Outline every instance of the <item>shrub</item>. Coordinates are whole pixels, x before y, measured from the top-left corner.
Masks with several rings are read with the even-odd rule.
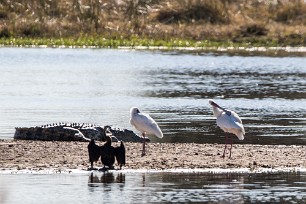
[[[241,26],[240,29],[240,36],[243,37],[250,37],[259,36],[263,36],[267,35],[268,30],[263,25],[252,24],[250,25]]]
[[[292,33],[294,34],[290,34],[285,36],[281,38],[280,37],[280,42],[283,44],[285,44],[293,46],[298,46],[305,45],[306,41],[306,35],[296,34]]]
[[[275,21],[283,23],[291,23],[294,21],[296,21],[304,23],[306,26],[306,5],[297,3],[298,4],[285,5],[277,12],[274,19],[275,19]]]
[[[0,32],[0,38],[7,38],[11,37],[11,34],[7,27],[4,27]]]
[[[14,34],[15,36],[26,37],[41,37],[45,34],[49,32],[43,27],[44,25],[40,23],[30,22],[25,22],[15,25]]]
[[[169,10],[161,10],[157,16],[157,20],[160,22],[168,24],[173,23],[184,22],[203,21],[209,23],[216,24],[220,23],[222,24],[229,23],[229,17],[226,10],[224,6],[220,1],[216,0],[212,1],[198,1],[186,7],[181,8]]]
[[[1,9],[0,12],[0,19],[7,19],[8,17],[8,12]]]

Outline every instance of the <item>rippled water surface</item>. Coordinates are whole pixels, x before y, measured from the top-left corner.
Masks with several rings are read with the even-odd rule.
[[[0,138],[13,139],[14,127],[42,125],[59,122],[70,122],[91,123],[133,129],[129,123],[129,110],[131,106],[137,106],[143,111],[149,113],[159,124],[164,133],[163,140],[152,138],[158,142],[224,143],[224,134],[217,126],[207,99],[212,98],[228,109],[236,111],[242,119],[247,133],[244,141],[233,140],[235,143],[280,144],[306,144],[306,57],[294,57],[235,56],[170,52],[99,49],[62,49],[0,48]],[[90,174],[12,175],[4,174],[0,175],[0,203],[76,203],[126,203],[179,202],[240,203],[304,203],[306,199],[306,173],[279,173],[249,174],[227,173],[220,174],[206,173],[142,173],[120,172],[106,173],[96,172]]]
[[[142,203],[185,202],[220,203],[304,203],[306,200],[306,173],[279,173],[247,174],[232,173],[222,174],[200,173],[115,173],[99,173],[76,175],[59,174],[47,175],[0,175],[0,203],[37,203],[38,200],[41,203]]]
[[[224,133],[217,127],[209,105],[206,99],[213,98],[221,105],[238,113],[242,119],[247,133],[246,138],[242,143],[277,144],[306,144],[305,136],[306,128],[306,57],[280,57],[248,56],[250,57],[204,54],[193,54],[173,52],[98,49],[62,49],[0,48],[0,138],[13,138],[14,132],[14,127],[43,125],[48,123],[65,122],[77,122],[92,123],[100,125],[112,125],[116,127],[133,129],[129,123],[129,110],[131,106],[137,106],[143,111],[151,114],[161,126],[165,136],[163,140],[152,139],[159,142],[195,142],[199,143],[224,142]]]

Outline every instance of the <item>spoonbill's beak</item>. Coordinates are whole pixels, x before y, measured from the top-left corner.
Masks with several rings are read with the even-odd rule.
[[[209,104],[222,110],[229,116],[231,115],[231,112],[223,108],[217,104],[212,100],[210,98],[209,103]]]
[[[223,110],[225,109],[221,107],[212,100],[210,98],[209,103],[209,104],[213,106],[221,109],[222,110]]]

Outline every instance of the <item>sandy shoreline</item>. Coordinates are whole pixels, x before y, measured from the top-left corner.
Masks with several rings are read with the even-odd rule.
[[[231,159],[221,157],[224,145],[220,144],[205,144],[183,143],[149,143],[147,156],[141,157],[141,143],[125,143],[127,156],[126,160],[126,164],[122,169],[137,170],[141,169],[144,170],[191,169],[246,169],[253,171],[264,168],[275,169],[306,169],[306,147],[293,145],[288,146],[282,145],[252,145],[246,144],[233,146]],[[65,142],[53,141],[49,142],[43,141],[13,140],[0,140],[0,171],[20,171],[24,170],[33,171],[46,171],[51,169],[55,172],[60,172],[72,169],[86,171],[90,165],[88,161],[87,142]],[[102,168],[100,161],[94,167]],[[118,168],[116,164],[114,168]],[[101,145],[104,143],[97,143]]]

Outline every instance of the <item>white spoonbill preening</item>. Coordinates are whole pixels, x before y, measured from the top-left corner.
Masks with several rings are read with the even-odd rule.
[[[216,118],[217,126],[218,126],[225,132],[226,136],[226,141],[224,150],[223,155],[223,159],[225,156],[225,152],[227,147],[228,141],[228,133],[232,133],[236,135],[240,141],[244,139],[245,131],[241,120],[237,114],[233,111],[227,110],[221,107],[213,101],[214,100],[209,99],[209,104],[212,106],[214,115]],[[231,158],[232,141],[232,137],[231,135],[230,143],[231,145],[229,158]]]
[[[148,114],[142,113],[141,113],[137,107],[132,107],[130,110],[130,124],[136,128],[136,129],[142,133],[143,139],[143,145],[142,156],[146,155],[145,154],[145,141],[146,143],[145,136],[146,134],[150,135],[154,135],[159,138],[163,138],[163,134],[161,130],[153,118],[151,118]]]

